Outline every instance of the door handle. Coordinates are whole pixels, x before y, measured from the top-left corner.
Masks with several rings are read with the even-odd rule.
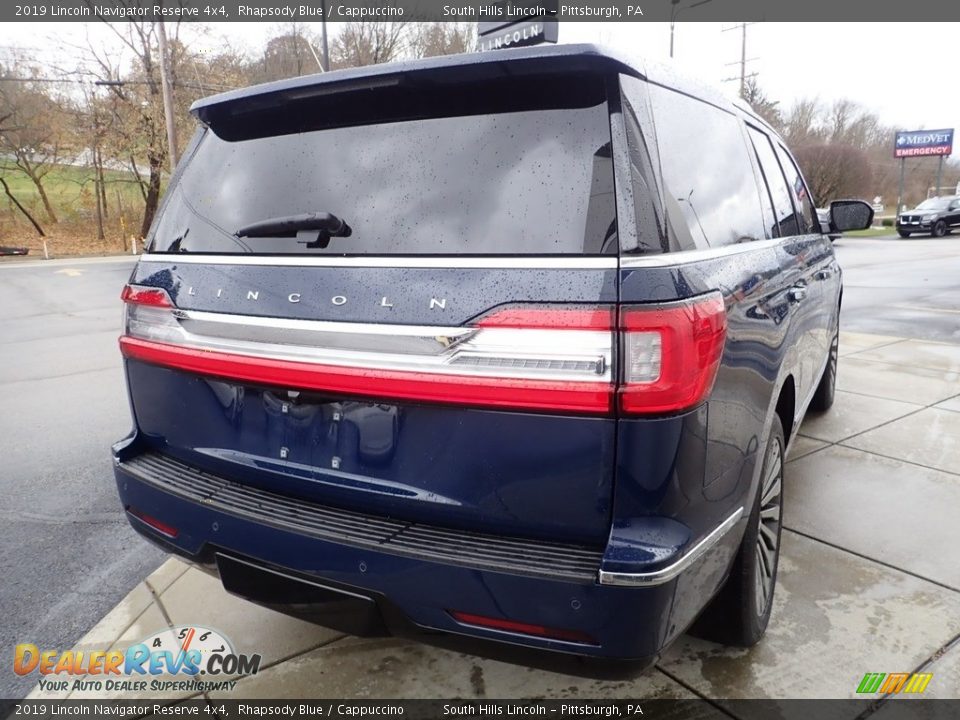
[[[833,274],[831,270],[827,269],[825,269],[818,271],[817,276],[818,280],[825,280],[830,278]]]
[[[787,294],[789,301],[798,303],[806,297],[807,290],[805,286],[801,285],[794,285],[788,290]]]

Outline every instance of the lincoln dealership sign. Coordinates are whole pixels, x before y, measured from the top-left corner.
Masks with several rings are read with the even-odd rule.
[[[937,130],[902,131],[896,133],[894,153],[895,158],[922,156],[949,156],[952,152],[954,128]]]

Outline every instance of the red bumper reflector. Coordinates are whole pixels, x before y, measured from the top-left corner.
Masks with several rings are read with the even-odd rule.
[[[611,385],[589,382],[575,382],[423,373],[337,366],[250,356],[150,341],[126,336],[120,338],[120,348],[125,357],[184,371],[273,386],[291,387],[375,398],[385,397],[437,403],[599,414],[609,414],[612,409],[613,389]]]
[[[133,508],[128,506],[126,509],[128,513],[158,532],[172,539],[177,537],[179,533],[177,529],[153,517]]]
[[[544,638],[576,643],[594,645],[598,644],[593,638],[581,631],[575,630],[551,628],[540,625],[520,622],[504,619],[493,618],[457,611],[447,611],[457,622],[467,625],[489,629],[522,634]]]

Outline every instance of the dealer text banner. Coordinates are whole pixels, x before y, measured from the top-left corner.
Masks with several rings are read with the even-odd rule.
[[[625,21],[646,22],[671,20],[674,4],[667,0],[582,0],[567,2],[563,0],[518,0],[508,3],[486,0],[475,2],[447,0],[315,0],[306,3],[271,0],[240,2],[233,0],[38,0],[28,3],[0,3],[0,21],[88,21],[153,20],[221,22],[282,21],[448,21],[505,22],[513,19],[537,17],[559,21]],[[960,19],[960,3],[944,3],[939,0],[913,0],[909,4],[878,0],[806,0],[800,3],[783,0],[725,0],[721,2],[698,3],[687,8],[684,21],[843,21],[847,22],[914,21],[944,21]]]
[[[73,717],[100,718],[202,718],[208,720],[229,720],[286,718],[290,720],[314,720],[324,718],[397,718],[432,719],[473,717],[478,718],[635,718],[662,720],[727,720],[731,717],[777,718],[781,720],[808,720],[812,718],[854,718],[868,713],[874,704],[868,700],[728,700],[722,706],[703,700],[658,699],[614,700],[601,699],[544,700],[466,699],[429,700],[324,699],[302,700],[221,700],[215,695],[208,700],[197,699],[175,702],[158,700],[0,701],[0,719]],[[960,701],[911,701],[887,704],[883,716],[885,720],[936,720],[960,717]]]

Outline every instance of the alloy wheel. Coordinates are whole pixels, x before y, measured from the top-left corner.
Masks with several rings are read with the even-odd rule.
[[[783,452],[780,442],[775,442],[771,448],[767,464],[764,471],[760,502],[759,523],[755,552],[756,574],[755,600],[757,616],[763,616],[772,597],[773,592],[778,550],[780,539],[782,484],[783,474]]]

